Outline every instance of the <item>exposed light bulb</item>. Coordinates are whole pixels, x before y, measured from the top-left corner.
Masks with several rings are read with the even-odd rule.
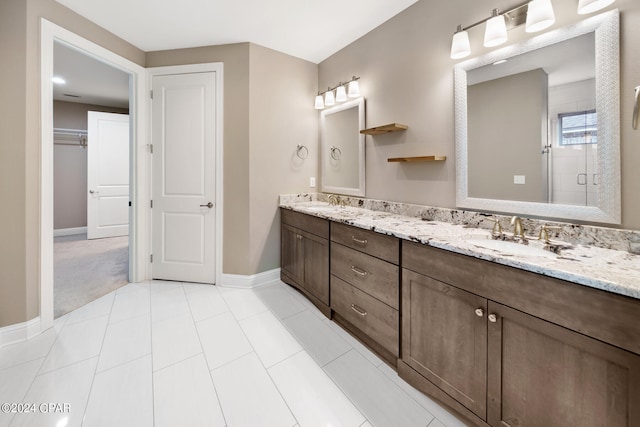
[[[353,98],[359,97],[360,96],[359,83],[357,80],[353,80],[349,83],[348,90],[348,97]]]
[[[324,109],[324,103],[322,95],[318,94],[315,98],[315,109]]]
[[[451,59],[460,59],[465,57],[469,55],[471,51],[469,39],[467,31],[464,31],[461,25],[459,25],[455,34],[453,35],[451,47],[451,53],[450,55]]]
[[[331,106],[335,105],[335,100],[334,95],[332,90],[328,90],[325,94],[325,96],[324,100],[325,106]]]
[[[486,23],[485,33],[484,38],[484,47],[493,47],[505,43],[508,39],[505,20],[504,16],[499,14],[497,9],[493,9],[492,16]]]
[[[578,7],[578,14],[587,14],[595,12],[604,8],[612,4],[616,0],[580,0]]]
[[[63,78],[58,76],[54,76],[53,78],[52,76],[52,82],[55,84],[62,85],[66,84],[66,80]]]
[[[336,94],[335,98],[336,102],[343,102],[347,100],[347,96],[346,91],[344,85],[340,85],[336,90]]]
[[[541,31],[554,24],[555,21],[555,17],[552,5],[550,0],[533,0],[529,2],[527,9],[527,14],[525,32],[531,33]]]

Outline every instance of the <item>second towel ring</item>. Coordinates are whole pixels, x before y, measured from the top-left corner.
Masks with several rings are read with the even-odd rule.
[[[335,160],[339,160],[341,157],[341,151],[338,147],[334,146],[333,146],[331,147],[330,148],[330,152],[331,158],[333,158]]]
[[[299,158],[304,160],[305,159],[308,157],[309,152],[307,147],[303,145],[297,145],[297,150],[296,154]]]

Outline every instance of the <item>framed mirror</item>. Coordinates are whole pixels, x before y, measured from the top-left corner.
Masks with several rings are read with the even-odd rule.
[[[512,214],[600,223],[621,224],[620,167],[619,46],[619,14],[616,10],[589,18],[569,27],[553,31],[459,64],[454,67],[455,89],[456,162],[456,207]]]
[[[320,182],[320,191],[345,195],[365,197],[365,136],[360,134],[360,130],[365,128],[365,105],[364,98],[360,97],[331,108],[323,110],[320,117],[320,131],[321,135],[320,148],[321,173]]]

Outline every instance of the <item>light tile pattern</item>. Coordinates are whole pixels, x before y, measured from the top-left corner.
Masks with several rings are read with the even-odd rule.
[[[249,290],[172,282],[154,281],[140,284],[130,284],[55,321],[54,328],[28,341],[0,349],[0,402],[68,403],[70,410],[15,414],[0,414],[0,427],[52,425],[79,426],[256,426],[275,427],[339,426],[369,427],[378,426],[463,427],[463,423],[398,377],[396,373],[365,347],[322,314],[294,289],[280,282]]]

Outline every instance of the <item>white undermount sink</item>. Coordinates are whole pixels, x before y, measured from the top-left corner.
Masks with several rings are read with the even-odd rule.
[[[545,250],[539,247],[512,242],[499,240],[495,240],[483,238],[479,238],[467,238],[466,241],[476,246],[494,250],[511,255],[533,256],[551,258],[555,258],[558,256],[551,252]]]

